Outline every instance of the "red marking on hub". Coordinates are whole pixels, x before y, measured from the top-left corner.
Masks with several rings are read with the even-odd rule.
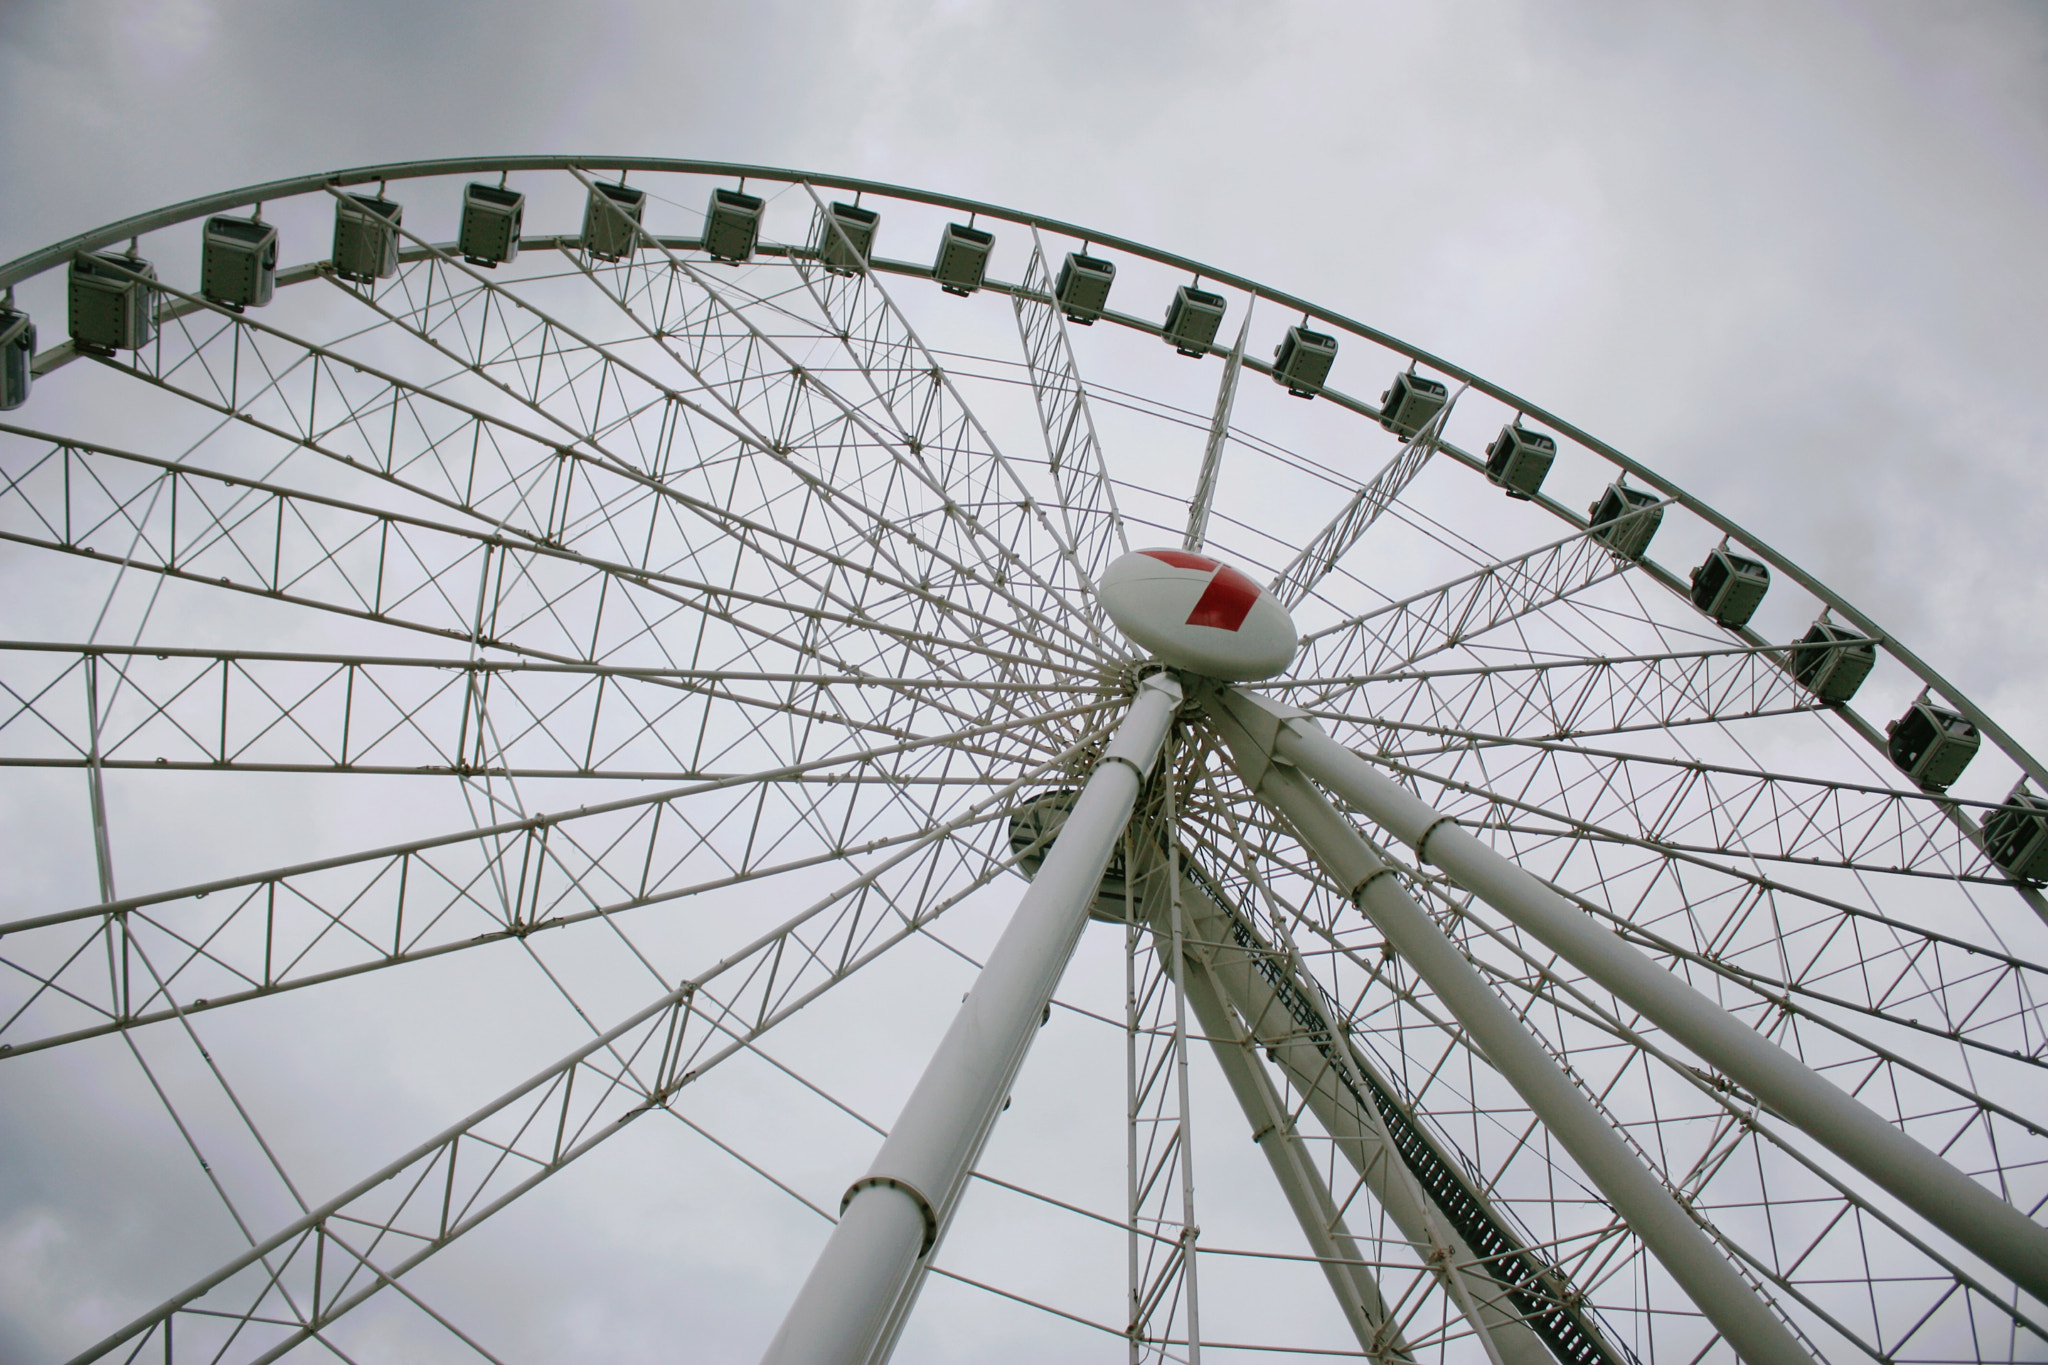
[[[1167,549],[1141,550],[1144,555],[1178,568],[1195,570],[1212,571],[1221,567],[1219,561],[1191,552]]]
[[[1186,621],[1190,626],[1204,626],[1234,632],[1240,628],[1261,593],[1259,587],[1245,575],[1232,567],[1221,565]]]

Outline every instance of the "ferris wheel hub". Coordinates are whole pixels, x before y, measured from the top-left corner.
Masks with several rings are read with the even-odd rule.
[[[1155,548],[1126,553],[1105,570],[1099,592],[1104,608],[1125,636],[1169,666],[1223,681],[1252,681],[1272,677],[1287,668],[1298,646],[1298,633],[1286,608],[1246,574],[1209,556],[1177,549]]]

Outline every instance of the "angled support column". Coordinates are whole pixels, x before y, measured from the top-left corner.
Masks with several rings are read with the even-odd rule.
[[[1307,717],[1279,703],[1233,690],[1221,695],[1220,707],[1257,750],[1294,764],[1521,928],[1531,934],[1786,1119],[2035,1297],[2048,1303],[2048,1231],[1651,959],[1334,739]]]
[[[1228,746],[1233,765],[1248,787],[1288,821],[1312,855],[1456,1017],[1490,1064],[1510,1083],[1682,1289],[1745,1360],[1754,1365],[1813,1365],[1811,1357],[1585,1095],[1401,885],[1351,824],[1294,767],[1236,719],[1233,690],[1206,700],[1207,713]]]
[[[1212,982],[1244,1022],[1251,1046],[1265,1049],[1417,1255],[1434,1268],[1494,1365],[1552,1365],[1559,1359],[1582,1365],[1609,1365],[1620,1358],[1581,1314],[1561,1307],[1565,1286],[1548,1283],[1504,1229],[1481,1193],[1464,1187],[1446,1158],[1432,1181],[1422,1180],[1400,1149],[1379,1106],[1399,1107],[1392,1090],[1321,1012],[1315,987],[1295,961],[1286,961],[1194,876],[1184,880],[1183,897]],[[1474,1223],[1445,1206],[1446,1196],[1471,1203],[1466,1213],[1478,1213],[1483,1251],[1458,1227]],[[1460,1185],[1455,1195],[1443,1188],[1447,1179]],[[1536,1273],[1514,1274],[1518,1261]],[[1361,1083],[1375,1099],[1355,1093]]]
[[[1283,1099],[1255,1054],[1256,1040],[1227,1010],[1211,968],[1190,954],[1175,966],[1182,973],[1187,999],[1253,1131],[1253,1140],[1266,1156],[1351,1329],[1366,1357],[1383,1365],[1413,1360],[1373,1275],[1297,1131]]]
[[[1146,678],[998,942],[867,1174],[848,1188],[840,1220],[764,1357],[764,1365],[877,1365],[885,1357],[968,1175],[983,1147],[1084,926],[1103,874],[1183,696],[1180,685],[1168,674]]]

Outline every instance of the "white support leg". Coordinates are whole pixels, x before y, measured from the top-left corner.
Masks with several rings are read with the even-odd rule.
[[[1745,1360],[1755,1365],[1812,1365],[1811,1357],[1585,1095],[1393,876],[1360,835],[1290,763],[1276,763],[1271,745],[1262,748],[1235,718],[1235,709],[1213,701],[1207,706],[1246,785],[1287,819],[1310,852],[1461,1023],[1490,1064],[1510,1083],[1682,1289]]]
[[[1511,1300],[1506,1286],[1451,1226],[1451,1217],[1436,1206],[1399,1154],[1382,1117],[1371,1105],[1358,1103],[1339,1080],[1335,1068],[1258,968],[1261,949],[1233,947],[1228,912],[1200,887],[1189,882],[1183,896],[1192,910],[1196,937],[1204,942],[1210,980],[1249,1027],[1251,1044],[1267,1050],[1416,1254],[1435,1267],[1493,1365],[1554,1365],[1554,1356]],[[1314,989],[1296,961],[1285,968],[1297,991],[1311,997]],[[1616,1358],[1602,1344],[1598,1360]],[[1363,1060],[1351,1052],[1353,1065],[1365,1072]],[[1332,1044],[1344,1041],[1332,1029]]]
[[[1210,968],[1190,954],[1176,964],[1184,974],[1186,996],[1241,1107],[1303,1231],[1362,1350],[1374,1362],[1406,1362],[1413,1358],[1373,1276],[1298,1134],[1285,1103],[1255,1054],[1256,1040],[1229,1014]]]
[[[1796,1126],[2044,1303],[2048,1301],[2048,1231],[1616,935],[1602,928],[1571,903],[1289,708],[1233,689],[1221,698],[1227,714],[1253,744],[1296,765],[1475,895],[1542,942]]]
[[[844,1196],[841,1218],[764,1357],[764,1365],[880,1365],[900,1304],[910,1295],[994,1123],[1084,926],[1105,869],[1183,696],[1171,675],[1147,677],[994,949],[872,1165]]]

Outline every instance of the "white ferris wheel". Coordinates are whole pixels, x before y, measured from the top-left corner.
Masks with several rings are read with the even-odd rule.
[[[917,1314],[971,1316],[987,1337],[1102,1361],[1363,1357],[1376,1361],[1965,1361],[2048,1357],[2048,770],[1869,615],[1647,466],[1456,365],[1256,280],[1077,226],[938,194],[785,170],[664,160],[525,157],[382,166],[223,193],[109,226],[0,267],[0,553],[10,589],[0,661],[0,754],[11,805],[66,835],[16,850],[0,938],[0,1087],[58,1122],[120,1076],[187,1190],[113,1165],[93,1173],[145,1223],[202,1210],[146,1307],[73,1333],[80,1363],[530,1358],[457,1301],[450,1265],[568,1185],[650,1152],[759,1220],[802,1218],[801,1253],[757,1272],[778,1306],[709,1306],[674,1356],[856,1363],[938,1349]],[[354,1032],[410,1038],[462,1079],[378,1124],[377,1068],[322,1080]],[[756,1255],[736,1225],[678,1230],[696,1265]]]

